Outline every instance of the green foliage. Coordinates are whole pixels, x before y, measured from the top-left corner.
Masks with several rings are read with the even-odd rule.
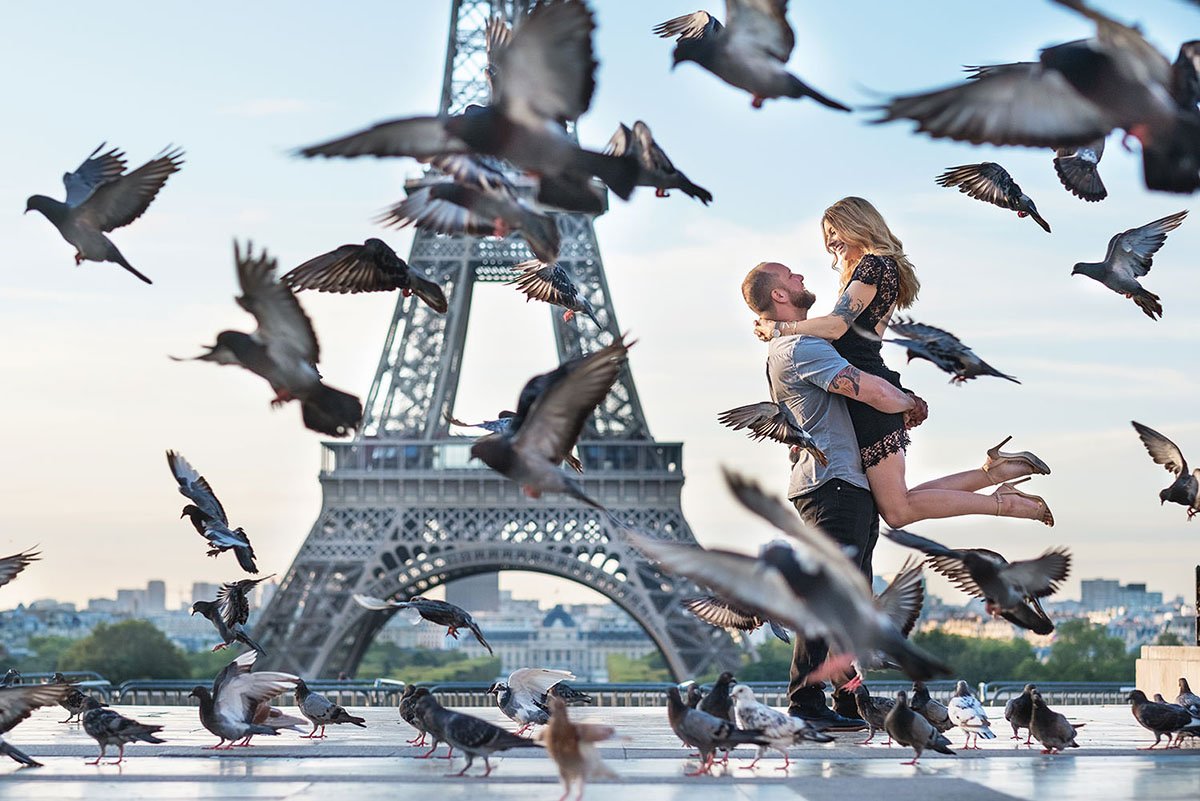
[[[661,654],[657,650],[640,658],[632,659],[621,654],[610,654],[607,659],[607,669],[609,681],[614,683],[633,682],[669,682],[673,680],[670,672]]]
[[[52,672],[59,669],[60,661],[63,654],[76,641],[69,638],[58,636],[33,636],[28,639],[28,647],[34,653],[16,661],[12,666],[22,673]]]
[[[228,648],[217,651],[188,652],[183,654],[188,666],[188,677],[196,679],[201,683],[208,683],[215,678],[216,674],[239,654],[238,648]]]
[[[1056,637],[1049,656],[1043,668],[1044,675],[1036,678],[1053,681],[1133,681],[1135,673],[1135,655],[1126,652],[1124,640],[1109,635],[1104,626],[1080,619],[1067,621],[1058,626]]]
[[[1185,645],[1184,641],[1179,635],[1172,631],[1163,631],[1156,639],[1153,644],[1159,646],[1180,646]]]
[[[115,684],[131,679],[146,678],[153,679],[186,678],[190,675],[189,665],[182,652],[154,625],[144,620],[128,620],[113,625],[99,624],[89,636],[74,642],[61,656],[57,664],[60,670],[90,670],[99,673]]]
[[[1002,640],[959,636],[938,630],[914,633],[911,638],[914,644],[940,659],[954,669],[954,678],[967,681],[970,686],[983,681],[1040,679],[1051,680],[1049,676],[1041,675],[1042,666],[1037,660],[1032,646],[1024,639]]]
[[[461,652],[426,649],[404,649],[391,642],[375,642],[368,649],[356,672],[358,677],[399,679],[411,683],[425,683],[459,681],[471,681],[490,682],[500,674],[500,659],[493,657],[482,657],[471,659]]]
[[[751,661],[748,654],[743,657],[744,665],[738,670],[736,675],[739,681],[752,682],[769,681],[786,682],[789,677],[793,654],[793,646],[772,637],[757,648],[758,661]]]

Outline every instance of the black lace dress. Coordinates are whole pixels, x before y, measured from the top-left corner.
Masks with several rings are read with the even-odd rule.
[[[873,332],[895,303],[899,294],[900,285],[898,264],[890,257],[867,254],[862,258],[854,270],[851,279],[876,287],[875,297],[857,317],[853,326],[841,337],[831,344],[854,367],[883,379],[901,389],[900,375],[886,366],[881,355],[882,341],[865,337],[854,329]],[[882,413],[862,402],[846,399],[857,438],[864,470],[878,464],[885,458],[906,448],[910,440],[903,423],[903,415]]]

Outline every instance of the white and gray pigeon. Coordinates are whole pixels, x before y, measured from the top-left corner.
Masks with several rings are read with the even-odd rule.
[[[1057,148],[1053,162],[1056,173],[1063,186],[1074,195],[1088,202],[1097,202],[1106,198],[1108,194],[1107,190],[1098,172],[1098,165],[1104,152],[1105,138],[1100,138],[1086,145]]]
[[[209,542],[210,548],[208,555],[214,558],[224,551],[233,550],[240,566],[248,573],[258,574],[254,552],[247,535],[241,527],[231,529],[226,513],[206,479],[196,471],[181,454],[168,450],[166,454],[169,467],[178,484],[179,492],[193,502],[184,507],[180,517],[187,516],[198,533]]]
[[[518,483],[529,497],[536,498],[547,492],[565,493],[597,509],[603,509],[602,505],[587,495],[579,481],[559,465],[574,446],[596,407],[604,401],[626,364],[628,351],[633,343],[627,344],[623,335],[611,344],[585,356],[565,362],[554,370],[535,379],[544,387],[529,406],[527,414],[520,405],[517,412],[524,417],[514,435],[492,434],[476,440],[471,449],[471,455],[506,477]],[[531,391],[528,383],[522,391],[523,397]]]
[[[560,682],[575,679],[575,675],[569,671],[540,668],[520,668],[511,673],[506,681],[495,681],[486,693],[495,695],[497,706],[508,718],[521,725],[516,734],[523,734],[534,725],[546,725],[551,717],[546,694]]]
[[[458,640],[458,630],[467,629],[473,634],[478,642],[492,655],[493,651],[478,625],[467,611],[456,605],[448,602],[416,596],[404,601],[385,600],[357,593],[352,598],[360,606],[371,611],[384,611],[392,609],[406,610],[414,614],[412,621],[415,625],[422,619],[447,628],[446,635]]]
[[[282,276],[280,280],[296,291],[309,289],[321,292],[347,293],[351,294],[400,290],[403,296],[415,295],[434,311],[444,315],[448,308],[448,301],[441,287],[414,269],[386,243],[377,238],[369,238],[362,244],[347,244],[308,260]]]
[[[130,173],[125,173],[124,153],[115,148],[103,153],[101,143],[75,171],[63,175],[66,197],[64,203],[43,195],[33,195],[27,199],[26,211],[38,211],[52,223],[67,242],[76,248],[75,261],[77,266],[84,261],[115,262],[147,284],[153,283],[149,278],[134,268],[105,234],[133,222],[145,212],[171,174],[178,171],[183,163],[183,151],[169,147],[145,164]]]
[[[979,749],[978,740],[981,737],[986,740],[996,739],[996,735],[991,731],[990,722],[982,705],[970,690],[965,681],[961,680],[957,682],[955,691],[947,706],[949,719],[965,732],[966,738],[964,749]],[[974,745],[971,744],[974,737]]]
[[[325,730],[327,725],[348,723],[366,729],[365,718],[352,715],[340,705],[334,703],[325,696],[310,689],[302,678],[296,681],[295,695],[298,706],[303,716],[313,724],[312,732],[300,737],[311,739],[322,739],[326,737]],[[316,733],[319,726],[320,734]]]
[[[222,585],[213,601],[195,601],[191,608],[191,615],[200,614],[211,622],[223,641],[212,649],[215,652],[231,645],[235,642],[240,642],[255,650],[262,656],[266,656],[265,650],[252,638],[246,630],[250,610],[248,595],[258,583],[273,577],[275,573],[258,579],[245,579]]]
[[[276,394],[270,405],[276,407],[292,400],[300,401],[305,427],[333,437],[349,436],[360,424],[363,412],[359,398],[324,384],[317,366],[320,354],[318,341],[310,320],[289,287],[276,278],[276,260],[262,251],[256,257],[250,244],[244,254],[235,241],[234,254],[242,294],[236,300],[241,307],[255,317],[257,328],[251,333],[228,330],[220,332],[208,352],[192,359],[224,365],[238,365],[265,379]]]
[[[771,741],[761,730],[745,731],[738,728],[733,720],[715,716],[685,703],[677,686],[672,686],[667,689],[668,701],[668,720],[673,731],[683,743],[699,750],[701,761],[699,768],[688,776],[710,773],[717,750],[728,751],[740,745],[765,746]]]
[[[627,156],[636,160],[639,166],[637,181],[638,186],[656,187],[656,197],[667,197],[669,189],[677,188],[706,205],[710,203],[713,197],[709,191],[695,184],[681,171],[676,168],[661,147],[656,143],[648,126],[643,121],[637,120],[631,129],[623,123],[619,124],[616,131],[610,139],[605,152],[618,156]]]
[[[925,359],[952,376],[950,383],[960,385],[979,376],[994,376],[1019,384],[1019,380],[996,369],[979,357],[953,334],[937,327],[898,317],[888,325],[888,329],[903,338],[882,340],[906,348],[909,363],[915,358]]]
[[[1040,215],[1033,201],[1022,190],[1005,168],[992,161],[949,168],[935,180],[940,186],[957,189],[972,198],[1004,208],[1016,211],[1018,218],[1030,217],[1048,233],[1052,232],[1050,226]]]
[[[40,558],[40,552],[30,550],[0,558],[0,588],[11,581],[33,562]]]
[[[265,704],[269,710],[270,699],[294,688],[299,680],[298,676],[282,672],[269,671],[251,672],[258,653],[252,650],[240,655],[222,669],[213,681],[211,689],[202,685],[195,686],[189,695],[198,699],[200,720],[204,728],[220,738],[218,744],[207,747],[212,750],[232,748],[237,741],[248,741],[252,735],[277,735],[280,728],[290,728],[296,719],[288,718],[285,723],[273,725],[269,722],[255,722],[255,718]]]
[[[82,716],[82,723],[84,731],[99,743],[100,752],[96,759],[85,764],[97,765],[106,754],[107,747],[116,745],[119,749],[118,759],[108,764],[120,764],[123,760],[123,755],[126,744],[133,742],[143,742],[153,744],[159,744],[166,742],[157,735],[163,729],[162,725],[140,723],[136,720],[124,716],[93,698],[88,698],[86,703],[87,709]]]
[[[758,701],[752,689],[748,685],[740,684],[732,687],[731,696],[734,702],[734,714],[738,728],[747,731],[758,731],[766,742],[758,745],[756,757],[746,768],[752,767],[759,761],[769,748],[779,751],[784,757],[784,765],[779,769],[786,769],[790,764],[789,748],[806,740],[821,743],[834,742],[834,737],[821,731],[804,718],[790,715],[768,706]]]
[[[1180,691],[1175,700],[1176,703],[1191,710],[1196,714],[1200,714],[1200,696],[1192,692],[1188,680],[1184,677],[1180,677],[1178,683]]]
[[[537,260],[533,260],[513,265],[518,275],[509,284],[513,285],[526,296],[527,301],[538,300],[564,309],[563,320],[570,321],[577,314],[585,314],[599,329],[603,328],[596,316],[595,309],[576,283],[571,278],[563,266],[557,263],[548,264]]]
[[[802,427],[785,403],[763,401],[726,410],[718,414],[718,422],[735,430],[746,429],[748,437],[757,441],[770,439],[786,445],[798,447],[808,452],[818,464],[824,467],[828,465],[828,459],[807,430]]]
[[[765,100],[782,97],[795,98],[809,97],[830,108],[849,112],[848,107],[820,93],[787,71],[786,66],[795,44],[795,35],[786,18],[788,0],[726,0],[725,26],[707,11],[699,11],[671,19],[656,26],[652,32],[664,38],[676,38],[672,68],[685,61],[694,62],[727,83],[752,94],[752,107],[760,108]]]
[[[34,684],[0,687],[0,735],[5,734],[31,715],[34,710],[44,706],[60,703],[74,689],[72,684]],[[24,766],[40,768],[41,764],[27,755],[0,736],[0,755],[5,755]]]
[[[1176,477],[1170,486],[1159,491],[1160,505],[1169,501],[1184,506],[1187,510],[1188,521],[1200,513],[1200,468],[1190,471],[1180,448],[1170,439],[1158,432],[1135,421],[1131,421],[1143,444],[1155,463],[1161,465],[1170,473]]]
[[[1154,254],[1163,246],[1168,232],[1178,228],[1189,213],[1185,210],[1151,222],[1145,225],[1119,233],[1110,240],[1104,261],[1097,263],[1080,262],[1074,265],[1071,275],[1083,275],[1099,282],[1111,290],[1132,300],[1151,319],[1161,318],[1163,311],[1159,296],[1146,290],[1137,279],[1148,275],[1151,268]]]
[[[915,753],[913,759],[901,764],[916,765],[925,749],[930,749],[943,754],[954,755],[955,753],[950,747],[950,742],[932,723],[909,707],[907,695],[903,690],[896,693],[893,707],[887,714],[884,721],[887,734],[898,744],[911,747]]]

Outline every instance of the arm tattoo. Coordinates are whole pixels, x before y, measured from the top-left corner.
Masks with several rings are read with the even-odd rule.
[[[848,396],[855,397],[859,396],[861,385],[861,373],[859,369],[849,365],[834,377],[829,386],[829,391]]]
[[[829,315],[840,318],[849,326],[852,325],[866,305],[861,301],[856,300],[847,293],[844,292]]]

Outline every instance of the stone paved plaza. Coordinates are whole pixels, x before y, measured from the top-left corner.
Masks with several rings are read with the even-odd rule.
[[[573,710],[576,717],[615,724],[626,740],[607,745],[602,753],[622,779],[588,785],[586,799],[686,799],[690,801],[753,799],[830,800],[877,799],[895,801],[1036,799],[1047,801],[1142,799],[1165,801],[1200,799],[1200,747],[1160,752],[1138,751],[1153,738],[1135,724],[1127,707],[1063,707],[1072,720],[1088,724],[1080,731],[1080,748],[1067,755],[1045,756],[1012,740],[998,725],[998,740],[984,742],[983,751],[925,757],[917,768],[900,765],[912,751],[882,744],[856,745],[864,734],[841,734],[837,743],[794,749],[791,770],[781,772],[782,759],[763,760],[754,771],[731,766],[748,760],[753,750],[744,748],[728,770],[713,777],[684,777],[695,765],[668,728],[664,709],[628,708]],[[296,801],[374,801],[378,799],[415,799],[432,791],[439,801],[476,798],[554,801],[561,795],[555,768],[546,755],[532,749],[494,760],[495,770],[488,779],[446,778],[444,774],[462,767],[462,760],[413,759],[420,751],[403,743],[413,733],[390,708],[357,708],[352,711],[367,718],[368,728],[330,727],[327,741],[307,741],[290,732],[275,738],[259,738],[259,746],[215,754],[201,749],[215,740],[200,727],[195,707],[121,707],[121,711],[143,721],[162,723],[166,745],[130,745],[124,766],[85,766],[97,752],[93,742],[77,725],[58,724],[63,710],[45,708],[11,732],[8,739],[45,764],[41,769],[19,769],[15,762],[0,763],[0,799],[269,799]],[[495,709],[466,710],[514,728]],[[952,730],[951,739],[961,746],[962,734]],[[988,710],[1003,725],[1002,710]]]

